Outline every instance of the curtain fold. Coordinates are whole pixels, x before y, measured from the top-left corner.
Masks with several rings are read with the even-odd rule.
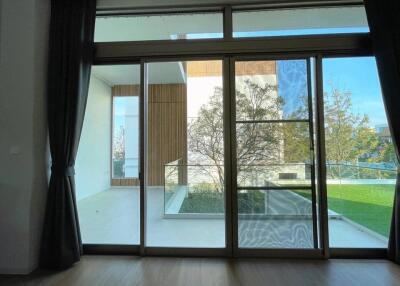
[[[51,269],[64,269],[79,261],[82,251],[82,247],[75,195],[74,165],[82,127],[87,98],[93,52],[93,41],[96,7],[96,0],[51,0],[50,36],[48,66],[48,85],[47,90],[48,96],[47,103],[49,139],[52,163],[43,230],[40,260],[41,267]]]
[[[374,53],[376,57],[386,111],[388,121],[398,162],[400,162],[400,157],[399,153],[400,147],[400,0],[364,0],[373,43]],[[388,258],[400,264],[400,175],[398,167],[394,204],[388,248]]]

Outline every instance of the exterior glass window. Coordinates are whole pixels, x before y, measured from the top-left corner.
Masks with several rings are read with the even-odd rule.
[[[98,16],[96,20],[95,33],[95,42],[108,42],[131,41],[162,40],[193,39],[198,39],[223,38],[223,18],[222,13],[193,13],[191,14],[153,15],[115,16]]]
[[[233,37],[239,38],[242,37],[259,37],[282,36],[305,35],[333,34],[369,32],[368,24],[364,7],[333,7],[328,8],[311,8],[248,11],[239,11],[233,13]]]

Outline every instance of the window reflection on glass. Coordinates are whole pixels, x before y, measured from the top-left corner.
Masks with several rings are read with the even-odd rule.
[[[281,60],[277,61],[236,62],[236,99],[237,103],[236,118],[238,121],[245,120],[271,120],[294,119],[308,119],[308,97],[307,74],[307,62],[304,60]]]
[[[236,107],[236,150],[238,197],[238,236],[240,248],[312,248],[316,245],[315,235],[317,231],[315,225],[316,219],[311,212],[315,203],[312,198],[313,188],[312,183],[313,173],[312,148],[310,132],[309,105],[307,66],[307,59],[293,60],[261,61],[239,61],[235,63]]]
[[[306,60],[280,60],[278,61],[262,61],[236,62],[235,66],[236,102],[236,114],[237,122],[236,126],[238,177],[238,186],[264,186],[267,182],[274,184],[284,177],[283,173],[296,173],[296,179],[288,182],[292,184],[311,185],[309,166],[311,162],[308,97],[307,66]]]

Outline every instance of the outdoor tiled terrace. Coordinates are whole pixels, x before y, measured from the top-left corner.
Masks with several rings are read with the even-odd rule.
[[[137,187],[128,188],[114,188],[80,200],[78,204],[82,235],[84,243],[129,244],[139,244],[140,235],[139,230],[139,191]],[[224,220],[222,216],[207,217],[198,215],[184,216],[164,216],[164,193],[162,188],[148,188],[147,199],[148,203],[147,212],[147,236],[146,245],[151,246],[180,247],[224,247],[225,243]],[[239,220],[239,243],[241,247],[259,248],[312,248],[312,219],[299,216],[298,218],[281,216],[277,215],[270,219],[248,218]],[[330,244],[339,247],[359,247],[384,248],[387,243],[386,238],[367,229],[329,210]],[[309,209],[307,200],[288,191],[277,200],[270,200],[270,207],[271,213],[281,211],[277,205],[279,201],[285,206],[285,196],[296,204],[298,208]]]

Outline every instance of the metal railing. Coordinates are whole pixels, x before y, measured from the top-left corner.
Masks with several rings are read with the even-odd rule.
[[[374,180],[391,179],[396,179],[397,174],[397,170],[394,168],[385,168],[374,166],[364,166],[349,164],[327,164],[327,179],[335,179],[339,180],[348,179],[365,179],[363,180],[370,179]]]
[[[182,164],[182,158],[164,165],[164,214],[169,215],[190,214],[194,215],[207,214],[224,214],[224,206],[223,165],[199,165]],[[293,199],[292,194],[297,193],[290,188],[301,186],[311,186],[310,170],[312,166],[308,164],[275,164],[273,165],[255,165],[238,171],[238,183],[241,182],[241,189],[238,193],[238,200],[243,203],[239,204],[242,213],[263,214],[270,210],[272,201],[267,198],[272,193],[265,190],[252,190],[252,187],[275,186],[287,187],[287,195]],[[327,164],[327,176],[328,184],[394,184],[397,172],[395,169],[353,165],[349,164]],[[301,195],[307,199],[309,190],[305,189]]]

